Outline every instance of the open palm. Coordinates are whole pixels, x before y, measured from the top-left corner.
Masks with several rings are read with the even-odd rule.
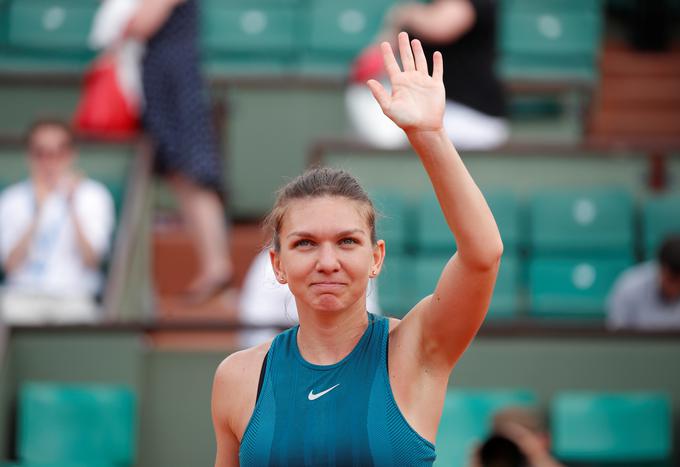
[[[398,40],[403,71],[399,66],[389,43],[383,42],[381,46],[385,68],[391,84],[391,95],[377,80],[369,80],[367,84],[384,112],[391,120],[405,131],[414,130],[436,130],[441,128],[445,104],[445,93],[442,80],[443,70],[442,57],[439,52],[434,53],[432,77],[428,72],[427,62],[420,42],[416,39],[410,42],[407,33],[403,32],[398,35]]]

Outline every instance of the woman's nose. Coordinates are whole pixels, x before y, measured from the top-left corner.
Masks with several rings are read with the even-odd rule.
[[[339,270],[339,263],[337,253],[333,245],[323,244],[319,249],[319,253],[316,266],[317,271],[326,272],[331,272]]]

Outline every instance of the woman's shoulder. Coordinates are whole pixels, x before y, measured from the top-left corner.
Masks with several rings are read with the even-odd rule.
[[[272,340],[259,345],[235,352],[226,357],[219,365],[216,371],[216,379],[223,383],[230,383],[241,382],[247,385],[247,382],[254,373],[255,380],[259,379],[259,375],[263,361],[271,346]]]

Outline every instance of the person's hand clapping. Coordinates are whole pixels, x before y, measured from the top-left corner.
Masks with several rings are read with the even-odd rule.
[[[442,80],[443,72],[443,64],[441,52],[434,53],[432,76],[428,72],[428,67],[421,43],[416,39],[410,41],[407,33],[401,32],[398,37],[398,41],[403,71],[399,66],[389,43],[383,42],[381,46],[385,68],[391,84],[391,95],[377,80],[369,80],[367,84],[386,116],[406,132],[437,131],[442,129],[445,104],[445,92]]]

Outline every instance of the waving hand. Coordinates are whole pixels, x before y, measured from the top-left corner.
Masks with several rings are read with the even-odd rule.
[[[401,32],[398,37],[398,41],[403,71],[399,67],[389,42],[382,42],[381,47],[385,68],[391,84],[391,95],[377,80],[369,80],[367,83],[375,98],[387,116],[405,131],[437,130],[441,129],[445,103],[445,93],[442,80],[443,72],[442,54],[436,51],[433,57],[433,74],[429,76],[427,63],[420,40],[415,39],[410,41],[407,33]]]

